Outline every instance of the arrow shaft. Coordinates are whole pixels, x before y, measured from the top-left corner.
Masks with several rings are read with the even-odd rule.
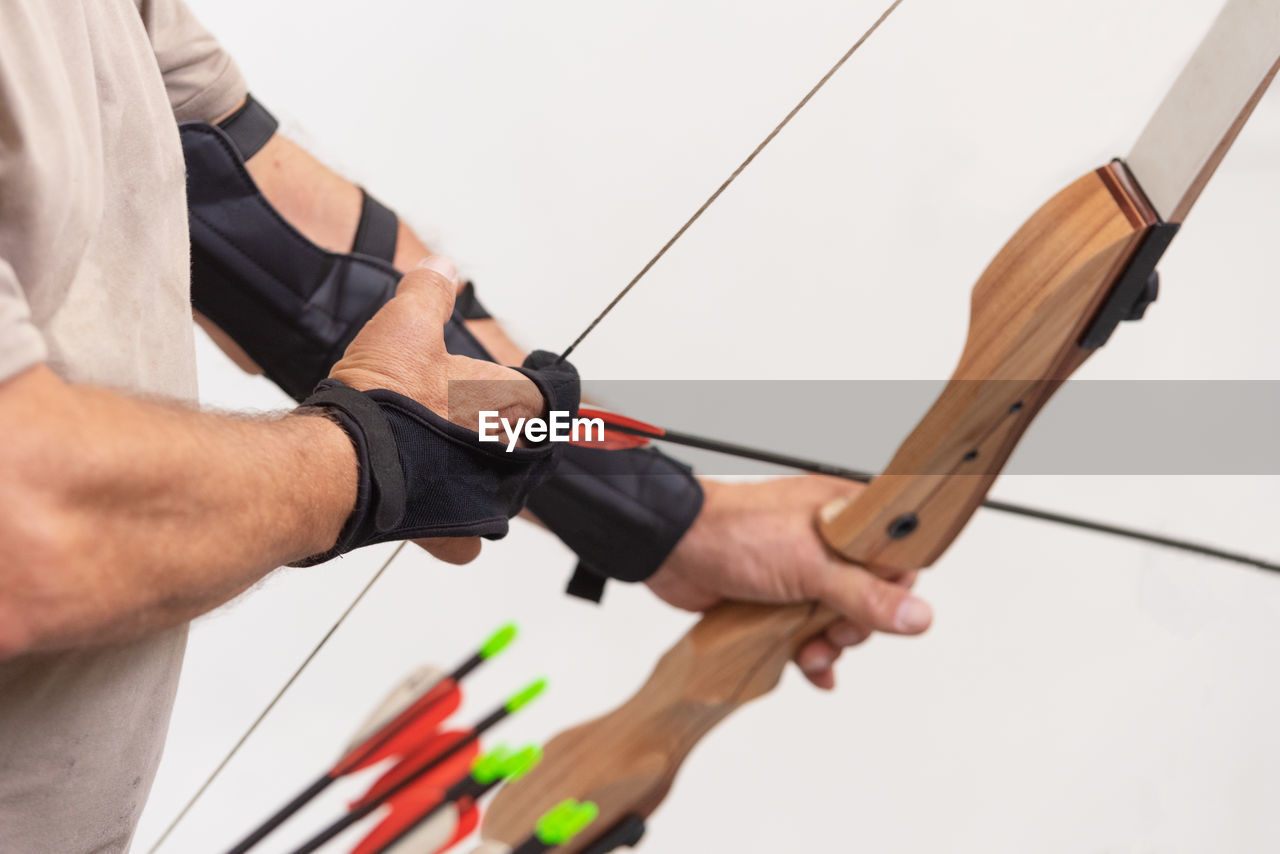
[[[319,832],[293,851],[292,854],[310,854],[371,813],[377,807],[372,805],[355,807]]]
[[[989,510],[1114,536],[1248,566],[1266,571],[1280,573],[1280,563],[1202,543],[1064,513],[993,499],[983,499],[982,506]],[[607,421],[608,430],[653,440],[661,441],[861,483],[869,483],[873,477],[870,473],[813,460],[759,449],[687,433],[655,427],[649,428]]]
[[[511,854],[543,854],[555,847],[543,842],[534,835],[517,847],[511,850]]]
[[[478,740],[482,734],[510,715],[505,706],[496,710],[480,722],[465,736],[405,775],[398,781],[370,799],[361,802],[292,852],[292,854],[309,854],[361,819],[468,746]]]
[[[391,720],[342,757],[329,773],[336,778],[354,770],[435,706],[457,687],[457,681],[452,674],[441,679],[430,687],[423,695],[413,702]]]
[[[263,822],[242,840],[229,850],[227,854],[243,854],[251,849],[313,799],[328,788],[337,778],[326,773],[318,778],[310,785]]]
[[[468,776],[449,789],[440,802],[427,811],[406,827],[384,846],[379,850],[379,854],[393,851],[395,846],[406,839],[421,827],[435,818],[446,808],[456,804],[458,815],[464,811],[463,800],[473,803],[493,788],[496,783],[482,786]]]

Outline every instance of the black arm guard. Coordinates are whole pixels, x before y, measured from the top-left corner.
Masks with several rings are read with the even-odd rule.
[[[643,581],[655,573],[694,521],[703,504],[704,493],[691,468],[653,448],[606,450],[566,445],[556,469],[529,497],[527,508],[580,558],[567,592],[581,598],[599,602],[608,578],[631,582]],[[445,343],[450,353],[494,361],[492,356],[465,326],[465,320],[490,318],[469,285],[457,302],[454,316],[446,326]]]
[[[694,521],[703,504],[704,493],[691,468],[653,448],[606,450],[566,445],[556,469],[529,497],[527,508],[580,558],[568,588],[569,594],[599,602],[608,578],[631,582],[643,581],[655,573]],[[489,318],[469,285],[446,328],[445,343],[450,353],[493,361],[492,357],[466,327],[464,320]]]
[[[275,383],[297,400],[304,398],[337,360],[363,324],[393,295],[401,275],[392,264],[398,226],[396,215],[366,194],[352,254],[338,254],[321,249],[285,221],[261,193],[243,165],[275,133],[275,119],[250,96],[243,108],[217,126],[201,123],[182,124],[180,131],[186,162],[192,261],[192,297],[195,308],[233,338]]]
[[[571,445],[566,447],[555,471],[529,498],[528,509],[580,557],[568,590],[572,595],[599,602],[607,578],[631,582],[644,581],[658,569],[694,521],[703,504],[703,490],[689,467],[653,449],[600,450]]]
[[[501,444],[481,443],[477,435],[443,418],[406,396],[384,389],[360,392],[334,379],[324,379],[301,406],[323,408],[347,431],[357,454],[358,485],[356,505],[332,549],[297,563],[304,566],[322,562],[360,547],[387,541],[431,537],[483,537],[496,540],[508,533],[508,519],[521,511],[530,492],[549,475],[565,445],[546,441],[537,447],[508,450]],[[556,362],[553,354],[533,353],[520,370],[540,387],[549,410],[578,411],[578,377],[569,362]]]

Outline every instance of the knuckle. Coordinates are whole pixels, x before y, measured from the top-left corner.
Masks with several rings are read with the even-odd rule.
[[[869,582],[863,586],[862,597],[867,616],[878,626],[892,626],[902,593],[899,589],[868,575]]]
[[[540,390],[527,378],[513,372],[510,376],[500,381],[500,385],[508,401],[504,408],[510,411],[512,417],[535,418],[541,416],[545,409],[545,404]]]
[[[419,307],[425,307],[438,304],[445,300],[452,300],[455,290],[454,284],[440,273],[429,269],[417,269],[405,275],[396,291],[396,298],[403,299]]]
[[[532,418],[539,417],[544,413],[544,408],[540,395],[534,399],[527,399],[521,403],[520,408],[525,418]]]
[[[838,648],[844,648],[856,646],[866,640],[870,634],[869,630],[857,624],[848,621],[844,621],[837,624],[827,631],[827,636],[830,642]]]
[[[456,293],[456,287],[452,281],[441,273],[433,270],[423,270],[421,279],[425,287],[435,294],[451,297]]]

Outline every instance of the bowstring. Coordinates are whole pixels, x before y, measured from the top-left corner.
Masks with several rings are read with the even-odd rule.
[[[224,757],[220,761],[148,850],[148,854],[155,854],[276,706],[349,616],[365,597],[406,545],[407,541],[401,541],[301,662]]]
[[[557,362],[563,362],[576,348],[647,274],[737,179],[794,118],[882,25],[905,0],[894,0],[872,24],[802,97],[747,156],[674,233],[564,351],[559,356]],[[147,852],[155,854],[280,701],[404,548],[402,541],[327,631],[183,807]]]
[[[679,239],[684,235],[751,164],[756,158],[880,27],[904,0],[894,0],[876,20],[799,101],[677,230],[558,357],[557,363],[564,362],[576,348],[647,274]]]

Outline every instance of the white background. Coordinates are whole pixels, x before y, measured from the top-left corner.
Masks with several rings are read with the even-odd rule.
[[[920,587],[938,614],[925,640],[875,639],[841,664],[839,693],[822,697],[791,673],[778,692],[727,721],[693,755],[651,828],[647,852],[1244,852],[1280,850],[1280,682],[1280,577],[1005,516],[979,515]],[[379,195],[480,282],[482,296],[526,345],[561,349],[881,11],[885,0],[659,0],[630,4],[567,0],[191,1],[240,62],[256,94],[286,120],[286,130]],[[988,259],[1035,207],[1075,177],[1126,151],[1220,6],[1220,0],[908,1],[581,349],[575,361],[586,378],[944,378],[962,344],[969,289]],[[451,664],[502,619],[518,619],[525,639],[468,686],[467,720],[531,675],[549,674],[553,691],[506,731],[507,739],[540,739],[622,701],[689,621],[638,589],[612,588],[602,609],[561,596],[572,556],[545,534],[522,524],[468,568],[450,568],[406,549],[172,837],[165,852],[220,851],[324,767],[380,694],[420,662]],[[1272,93],[1242,137],[1162,266],[1165,290],[1143,324],[1126,327],[1082,373],[1089,378],[1280,378],[1276,247],[1280,221],[1280,93]],[[169,744],[135,848],[144,851],[390,551],[381,546],[320,568],[284,571],[195,626]],[[1280,556],[1280,478],[1021,476],[1000,481],[996,495]],[[286,401],[263,380],[243,377],[202,340],[201,377],[205,402],[231,408],[277,408]],[[334,815],[344,791],[298,819],[268,852]],[[1127,422],[1114,430],[1130,442],[1162,425]]]

